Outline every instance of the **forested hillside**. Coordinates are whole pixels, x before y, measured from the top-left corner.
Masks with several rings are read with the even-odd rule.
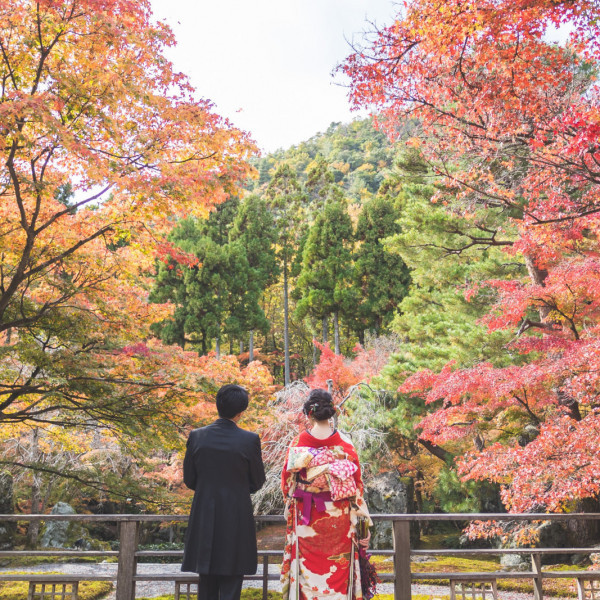
[[[332,174],[335,182],[343,189],[350,200],[357,203],[370,194],[376,194],[394,160],[394,148],[385,134],[374,127],[371,118],[347,123],[332,123],[324,133],[319,133],[308,140],[285,150],[281,149],[259,159],[254,163],[259,173],[259,177],[250,183],[250,190],[257,191],[271,180],[273,169],[282,162],[290,164],[303,184],[307,183],[309,165],[318,158],[323,158]]]
[[[247,196],[231,198],[216,208],[205,222],[190,218],[178,224],[170,236],[170,241],[191,258],[187,264],[171,254],[158,264],[157,282],[151,298],[155,302],[173,302],[177,307],[174,315],[154,327],[163,340],[205,354],[210,351],[233,353],[267,362],[280,382],[285,381],[286,337],[290,363],[288,379],[304,377],[313,369],[320,354],[312,339],[331,343],[337,353],[350,354],[358,342],[364,344],[365,336],[387,333],[398,306],[408,291],[409,273],[400,255],[384,251],[383,240],[399,233],[400,199],[385,183],[393,174],[396,149],[373,125],[371,120],[360,120],[347,124],[333,124],[324,132],[297,146],[255,160],[258,178],[249,180]]]

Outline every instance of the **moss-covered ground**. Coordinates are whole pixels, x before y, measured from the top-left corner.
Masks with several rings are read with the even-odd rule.
[[[79,585],[79,600],[102,600],[113,588],[112,582],[96,581],[90,582],[82,581]],[[0,600],[27,600],[29,586],[28,582],[12,581],[4,582],[0,581]],[[28,571],[28,575],[33,574]],[[45,574],[51,574],[46,572]],[[12,573],[17,574],[17,572]]]
[[[433,556],[431,560],[423,562],[413,562],[411,566],[413,573],[431,572],[451,573],[456,572],[489,572],[502,570],[500,563],[499,556],[478,556],[474,554],[470,556]],[[576,597],[577,593],[575,580],[570,579],[544,579],[544,595],[563,597]],[[498,590],[533,593],[533,582],[528,579],[498,579]],[[426,549],[446,548],[447,536],[440,534],[422,537],[420,548]],[[374,556],[372,559],[380,573],[392,573],[393,561],[391,557]],[[543,570],[554,571],[564,570],[571,571],[584,571],[586,566],[562,565],[543,566]],[[418,580],[419,584],[449,586],[449,580],[431,579]],[[386,600],[384,595],[377,597],[381,600]]]

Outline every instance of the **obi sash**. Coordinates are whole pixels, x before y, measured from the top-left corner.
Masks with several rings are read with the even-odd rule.
[[[325,502],[332,500],[330,492],[321,492],[313,493],[297,488],[294,492],[293,497],[297,499],[301,499],[303,504],[302,511],[302,524],[307,525],[310,521],[312,506],[314,504],[317,511],[321,512],[325,511]]]

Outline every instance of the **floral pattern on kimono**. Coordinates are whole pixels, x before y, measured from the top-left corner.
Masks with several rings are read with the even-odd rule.
[[[282,474],[282,489],[286,502],[287,525],[286,532],[286,543],[281,573],[283,588],[283,600],[362,600],[361,586],[357,552],[356,527],[357,519],[362,516],[370,520],[367,508],[363,498],[363,487],[357,453],[352,443],[338,432],[324,440],[317,439],[307,432],[303,432],[293,440],[289,448]]]

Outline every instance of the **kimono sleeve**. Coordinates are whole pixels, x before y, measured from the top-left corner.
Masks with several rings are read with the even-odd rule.
[[[355,499],[356,505],[356,511],[357,515],[366,519],[367,519],[369,526],[373,525],[367,505],[364,499],[364,488],[362,478],[361,466],[358,457],[356,450],[350,442],[346,442],[348,447],[346,449],[348,458],[358,467],[353,476],[357,486],[357,490]]]
[[[282,469],[281,484],[282,493],[285,499],[288,497],[290,490],[295,479],[295,473],[288,471],[287,467],[290,450],[293,447],[297,446],[298,442],[298,438],[295,438],[291,443],[286,452],[284,461]]]

